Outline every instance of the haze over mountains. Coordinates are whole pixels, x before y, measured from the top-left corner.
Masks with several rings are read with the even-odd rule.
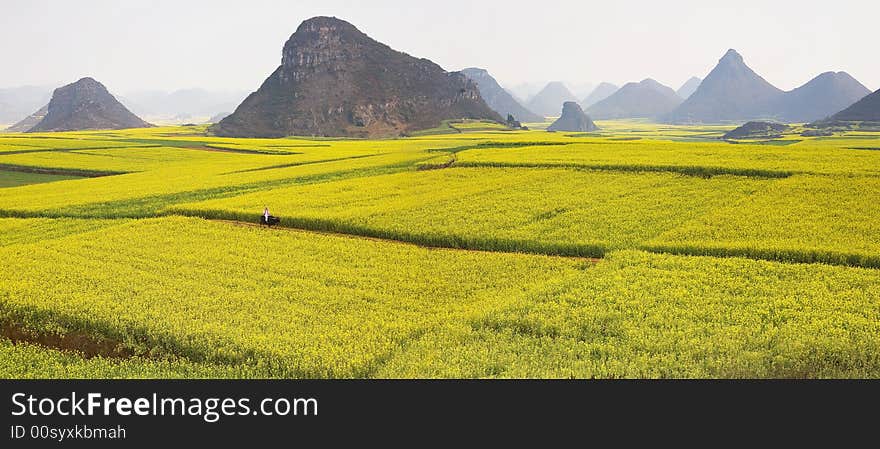
[[[500,86],[496,80],[485,69],[475,68],[466,68],[460,72],[477,84],[481,95],[485,102],[495,111],[499,113],[502,117],[507,117],[509,113],[517,120],[521,122],[542,122],[545,118],[528,110],[517,101],[510,93]]]
[[[696,77],[692,77],[686,81],[676,92],[677,95],[684,100],[690,97],[697,89],[703,80],[697,77]]]
[[[868,89],[844,72],[827,72],[815,78],[803,86],[788,92],[778,89],[748,67],[739,53],[731,49],[721,58],[716,66],[700,84],[696,91],[676,109],[664,117],[664,121],[675,123],[711,123],[757,119],[773,119],[792,122],[814,120],[832,114],[846,104],[851,104],[869,93]]]
[[[176,90],[171,92],[155,90],[146,90],[126,92],[121,102],[125,104],[135,113],[143,117],[160,118],[166,120],[185,120],[191,118],[208,118],[220,113],[227,113],[235,109],[248,94],[245,90],[210,90],[198,88],[189,88]]]
[[[21,86],[23,87],[4,88],[0,88],[0,123],[15,123],[20,121],[38,109],[47,105],[51,97],[54,87],[44,86]]]
[[[48,103],[46,105],[27,117],[11,126],[4,131],[8,132],[26,132],[38,124],[45,117],[48,112]]]
[[[577,97],[561,81],[555,81],[549,83],[530,100],[527,106],[529,110],[546,117],[551,116],[557,116],[560,112],[561,108],[565,102],[573,101],[578,102]]]
[[[130,112],[110,94],[104,85],[91,78],[87,77],[55,90],[48,105],[46,114],[38,123],[24,132],[45,132],[87,130],[120,129],[148,127],[152,126]]]
[[[330,17],[316,17],[304,21],[284,45],[281,65],[229,116],[210,128],[215,135],[241,137],[278,137],[292,135],[374,137],[398,136],[412,131],[436,127],[444,120],[466,118],[499,121],[504,120],[484,102],[475,83],[459,72],[448,72],[427,59],[419,59],[391,48],[370,38],[346,21]]]
[[[605,99],[617,91],[619,87],[613,84],[606,82],[602,82],[581,102],[582,108],[587,108]]]
[[[829,117],[823,121],[832,124],[843,122],[871,122],[880,124],[880,89],[861,99],[845,109]]]
[[[586,112],[595,119],[648,118],[657,117],[669,113],[682,103],[682,99],[676,94],[674,90],[650,78],[637,83],[628,83],[608,97],[588,108]]]
[[[869,89],[845,72],[826,72],[819,75],[804,85],[784,94],[770,104],[767,110],[768,115],[775,119],[787,122],[810,122],[824,118],[851,105],[871,93]]]

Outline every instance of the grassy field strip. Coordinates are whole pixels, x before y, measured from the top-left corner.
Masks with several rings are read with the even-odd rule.
[[[425,250],[410,245],[230,226],[198,219],[175,217],[140,221],[36,244],[9,245],[0,249],[0,259],[9,261],[0,276],[0,310],[5,321],[57,333],[86,332],[124,344],[135,353],[152,357],[179,356],[195,362],[246,364],[272,376],[315,377],[361,377],[375,371],[384,359],[405,340],[415,338],[440,324],[473,317],[562,276],[592,267],[590,263],[538,256]]]
[[[707,179],[664,173],[629,173],[548,169],[453,168],[444,170],[409,172],[258,191],[232,197],[169,207],[166,212],[216,219],[255,221],[265,205],[282,220],[281,226],[367,236],[409,242],[427,246],[600,258],[609,250],[634,247],[713,209],[737,200],[775,181],[726,176]]]
[[[47,173],[31,173],[20,171],[16,171],[4,170],[0,167],[0,188],[15,187],[25,185],[44,183],[78,178],[78,176],[63,175]]]

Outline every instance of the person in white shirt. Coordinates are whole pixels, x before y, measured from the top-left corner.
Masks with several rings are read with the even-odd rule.
[[[264,210],[263,215],[265,224],[269,225],[269,217],[270,215],[269,210],[267,206],[264,206]]]

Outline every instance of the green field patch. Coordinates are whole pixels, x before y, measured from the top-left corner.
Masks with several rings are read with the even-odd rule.
[[[0,188],[11,187],[15,187],[24,185],[44,183],[70,179],[76,179],[79,178],[75,176],[41,173],[31,173],[20,171],[12,171],[0,169]]]

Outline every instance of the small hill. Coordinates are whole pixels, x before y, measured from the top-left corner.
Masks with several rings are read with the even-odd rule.
[[[503,117],[511,115],[519,122],[543,122],[545,118],[528,110],[524,107],[491,76],[485,69],[475,68],[467,68],[460,71],[471,80],[476,83],[483,99],[487,104],[491,108]]]
[[[723,135],[723,139],[729,139],[733,140],[740,139],[760,139],[777,138],[782,137],[782,133],[790,129],[788,125],[774,122],[764,121],[751,121]]]
[[[128,110],[111,95],[104,85],[93,79],[87,77],[55,90],[49,103],[45,117],[26,132],[42,132],[88,130],[139,128],[152,126],[139,118]]]
[[[616,92],[620,88],[612,83],[602,82],[581,102],[582,108],[587,108],[607,98]]]
[[[668,122],[679,123],[707,123],[744,120],[762,117],[767,105],[782,95],[783,91],[772,85],[745,64],[742,56],[731,48],[719,61],[715,67],[700,84],[696,91],[677,108],[663,119]]]
[[[574,101],[564,102],[561,115],[552,125],[546,129],[549,131],[584,132],[594,131],[599,129],[593,122],[588,115],[586,115],[578,103]]]
[[[843,110],[831,116],[826,119],[816,123],[813,125],[827,126],[831,126],[853,122],[867,122],[876,124],[880,124],[880,90],[870,94]]]
[[[853,104],[871,93],[869,89],[845,72],[826,72],[819,75],[804,85],[786,93],[779,98],[768,108],[771,115],[781,121],[802,123],[822,119]]]
[[[531,99],[528,105],[528,109],[540,115],[546,116],[555,116],[560,110],[565,102],[572,101],[577,101],[576,96],[561,82],[556,81],[549,83]]]
[[[682,100],[672,89],[659,83],[652,79],[646,79],[638,83],[627,83],[612,95],[588,108],[586,113],[597,119],[648,118],[661,116],[670,112],[680,105]]]
[[[392,137],[439,126],[446,119],[483,119],[501,123],[503,119],[484,102],[476,84],[459,72],[448,72],[435,63],[397,51],[371,38],[346,21],[331,17],[315,17],[302,22],[284,45],[281,64],[263,83],[258,90],[247,97],[232,114],[208,129],[215,135],[235,137],[280,137],[292,135],[355,137]]]
[[[8,128],[5,130],[8,132],[26,132],[38,124],[46,115],[48,111],[48,105],[41,108],[29,116]]]
[[[702,81],[699,77],[692,77],[684,83],[676,92],[677,95],[684,100],[690,97],[698,88]]]

